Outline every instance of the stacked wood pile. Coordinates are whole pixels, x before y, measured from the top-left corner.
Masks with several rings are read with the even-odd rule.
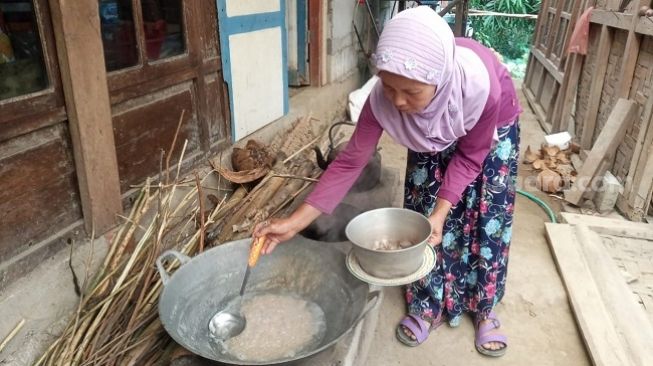
[[[202,174],[198,172],[188,179],[180,179],[178,169],[174,179],[169,178],[168,170],[161,169],[160,180],[157,184],[146,182],[124,222],[118,229],[110,244],[110,250],[99,271],[93,278],[80,279],[80,301],[76,312],[61,335],[35,365],[136,365],[169,364],[178,346],[170,339],[158,319],[157,304],[162,285],[161,280],[155,269],[155,262],[162,252],[171,247],[191,257],[210,247],[230,240],[250,236],[255,223],[270,217],[284,214],[290,209],[295,198],[315,181],[321,173],[311,155],[311,147],[320,142],[323,134],[314,135],[309,127],[310,116],[301,120],[269,148],[254,142],[263,154],[257,156],[258,165],[249,166],[249,170],[237,172],[222,166],[217,158],[210,163],[216,168]],[[205,193],[207,181],[216,177],[220,171],[227,178],[234,178],[239,183],[230,198]],[[167,264],[167,269],[172,270],[179,264],[175,261]],[[181,156],[181,162],[185,151],[185,144]]]

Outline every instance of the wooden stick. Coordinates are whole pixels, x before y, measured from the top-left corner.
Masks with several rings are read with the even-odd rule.
[[[314,178],[307,177],[294,175],[282,174],[275,174],[274,177],[286,178],[291,179],[297,179],[306,181],[311,182],[319,182],[319,180]]]
[[[203,198],[200,181],[198,173],[196,171],[195,176],[197,186],[198,196],[200,220],[200,234],[199,251],[201,254],[204,250],[205,232],[205,228],[204,209]]]
[[[321,139],[324,138],[320,135],[294,153],[288,157],[283,161],[283,164],[285,164],[301,153],[307,149],[311,147]]]
[[[169,182],[169,166],[170,160],[173,154],[174,148],[176,144],[176,142],[181,126],[183,122],[183,118],[185,113],[185,109],[183,109],[180,117],[172,143],[166,158],[166,184],[170,183]]]
[[[26,322],[24,318],[23,317],[13,329],[4,339],[0,344],[0,353],[7,345],[16,335],[19,332]]]

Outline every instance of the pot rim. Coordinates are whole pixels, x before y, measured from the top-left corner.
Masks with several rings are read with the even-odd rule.
[[[375,253],[402,253],[412,251],[416,248],[421,247],[426,243],[431,234],[430,230],[426,237],[409,247],[400,249],[387,250],[373,249],[362,245],[351,239],[350,234],[350,230],[352,230],[352,224],[355,224],[355,221],[364,215],[375,213],[381,211],[396,211],[407,212],[411,215],[417,215],[428,223],[431,228],[431,224],[425,216],[415,211],[409,209],[393,207],[386,207],[382,208],[379,208],[363,212],[352,219],[347,225],[345,229],[345,234],[348,240],[354,245],[356,249],[360,248],[361,249]]]

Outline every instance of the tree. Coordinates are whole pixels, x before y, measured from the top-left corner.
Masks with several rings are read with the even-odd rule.
[[[512,60],[520,60],[524,58],[530,48],[535,29],[536,19],[515,18],[496,16],[478,16],[469,18],[475,33],[473,37],[485,45],[494,49],[501,54],[507,59]],[[516,14],[535,14],[539,13],[541,0],[493,0],[489,1],[477,0],[471,0],[469,4],[470,9],[491,11],[494,12]]]

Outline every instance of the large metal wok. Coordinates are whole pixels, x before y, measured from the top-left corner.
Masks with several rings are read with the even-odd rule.
[[[159,315],[164,328],[176,342],[197,355],[219,362],[246,365],[259,365],[281,363],[302,359],[326,349],[333,345],[359,322],[368,310],[374,306],[379,292],[370,293],[369,285],[353,277],[346,268],[344,252],[336,248],[334,244],[318,242],[298,236],[289,242],[278,246],[272,255],[263,257],[251,275],[246,293],[293,293],[320,306],[325,315],[327,327],[323,340],[310,349],[301,350],[292,358],[266,360],[262,362],[244,361],[231,354],[218,343],[209,339],[208,324],[212,316],[221,309],[238,294],[245,268],[251,239],[230,242],[211,249],[191,259],[174,251],[165,252],[156,262],[164,286],[159,301]],[[164,259],[176,257],[182,264],[171,277],[164,268]]]

